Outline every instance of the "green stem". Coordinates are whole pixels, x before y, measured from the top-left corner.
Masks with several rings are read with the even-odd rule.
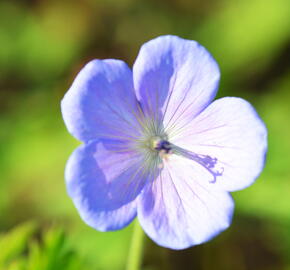
[[[145,236],[143,231],[137,220],[136,220],[134,225],[132,238],[128,256],[126,270],[140,270],[141,268],[142,259],[143,251],[143,245]]]

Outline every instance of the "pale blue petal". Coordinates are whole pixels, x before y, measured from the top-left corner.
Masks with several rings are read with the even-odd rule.
[[[113,141],[93,141],[88,144],[79,147],[71,156],[68,162],[65,175],[68,192],[80,214],[82,218],[87,224],[100,231],[104,231],[121,229],[132,221],[136,214],[136,205],[135,201],[143,188],[148,178],[147,171],[144,166],[144,157],[130,150],[126,150],[121,142]]]
[[[201,172],[197,171],[193,161],[183,157],[172,154],[164,164],[164,168],[152,185],[147,187],[138,200],[138,218],[141,225],[150,238],[160,245],[172,249],[184,249],[194,245],[200,244],[209,240],[228,227],[231,222],[234,205],[231,196],[226,192],[216,188],[207,181],[199,177]]]
[[[213,161],[205,164],[209,169],[207,178],[211,177],[209,171],[219,174],[216,178],[213,184],[227,191],[233,191],[245,188],[254,182],[261,172],[264,166],[267,147],[267,131],[264,124],[257,114],[253,107],[246,101],[240,98],[226,97],[215,101],[193,120],[189,119],[186,125],[181,126],[177,125],[170,138],[171,142],[185,149],[201,156],[206,157],[208,161]]]
[[[137,107],[137,102],[133,88],[132,73],[128,66],[123,61],[110,59],[108,60],[94,60],[90,62],[80,71],[68,92],[64,96],[61,105],[62,112],[65,123],[70,133],[80,140],[86,142],[93,139],[104,138],[114,139],[119,138],[127,139],[135,137],[138,133],[138,123],[135,118],[134,113],[138,112]]]
[[[166,129],[170,130],[173,124],[177,121],[182,124],[184,117],[189,117],[193,118],[207,106],[212,101],[216,94],[218,86],[220,74],[218,66],[212,56],[208,53],[206,49],[194,41],[187,40],[174,36],[161,36],[146,43],[142,46],[133,67],[134,84],[137,97],[146,115],[153,117],[163,124]]]

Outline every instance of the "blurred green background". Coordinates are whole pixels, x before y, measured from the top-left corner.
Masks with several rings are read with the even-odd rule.
[[[63,175],[65,164],[70,154],[79,143],[68,134],[62,120],[60,112],[60,101],[78,72],[85,63],[94,58],[120,58],[132,65],[140,47],[145,41],[163,34],[174,34],[184,38],[197,40],[212,53],[220,65],[222,76],[219,96],[240,96],[250,101],[266,123],[269,133],[269,148],[265,170],[255,184],[245,190],[232,194],[237,202],[232,227],[207,244],[182,251],[173,251],[159,247],[146,238],[142,270],[202,269],[234,270],[259,269],[268,270],[275,269],[290,270],[290,64],[290,0],[211,0],[207,1],[173,0],[153,0],[145,1],[123,0],[84,0],[80,1],[34,0],[0,0],[0,232],[0,270],[121,270],[125,268],[132,226],[118,232],[100,233],[85,225],[81,220],[66,192]]]

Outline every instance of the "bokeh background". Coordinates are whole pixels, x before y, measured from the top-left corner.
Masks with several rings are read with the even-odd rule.
[[[220,65],[222,75],[219,96],[240,96],[251,102],[267,125],[269,133],[269,148],[265,170],[254,185],[245,190],[232,194],[237,204],[232,227],[208,243],[182,251],[173,251],[159,247],[146,238],[142,270],[173,270],[178,269],[213,270],[260,270],[290,270],[290,20],[290,0],[196,0],[151,0],[145,1],[123,0],[84,0],[80,1],[46,0],[0,0],[0,232],[0,270],[124,270],[129,249],[132,225],[122,231],[107,233],[100,233],[85,225],[81,220],[66,192],[63,174],[66,161],[73,150],[79,143],[67,133],[60,114],[60,101],[78,72],[85,63],[94,58],[120,58],[132,65],[140,47],[145,41],[163,34],[172,34],[199,41],[214,55]]]

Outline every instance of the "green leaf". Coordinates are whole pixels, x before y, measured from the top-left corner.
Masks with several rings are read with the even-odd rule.
[[[75,270],[90,269],[85,264],[78,254],[75,253],[72,248],[68,246],[67,242],[67,238],[62,229],[53,227],[43,234],[42,241],[42,245],[38,242],[31,242],[29,249],[28,257],[27,262],[27,266],[24,270]]]
[[[28,222],[18,226],[8,233],[0,236],[0,267],[2,267],[6,264],[11,260],[12,260],[23,252],[27,247],[27,242],[28,240],[35,231],[36,227],[35,223],[31,222]]]
[[[34,237],[34,233],[36,232],[36,227],[35,223],[27,222],[0,236],[0,270],[84,270],[82,269],[90,270],[89,266],[84,261],[74,250],[68,242],[67,237],[62,229],[58,227],[51,227],[39,237]]]

